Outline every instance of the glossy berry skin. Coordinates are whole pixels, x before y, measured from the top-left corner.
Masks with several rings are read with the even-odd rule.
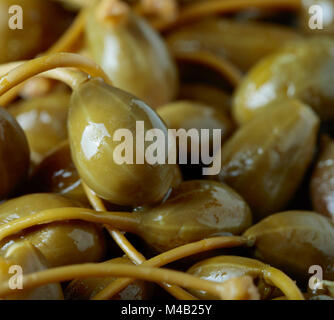
[[[259,220],[266,216],[279,211],[285,207],[293,196],[313,158],[315,150],[319,122],[319,118],[311,108],[296,100],[281,100],[273,103],[238,130],[223,146],[221,150],[221,170],[216,179],[227,184],[236,190],[245,199],[252,209],[255,220]]]
[[[270,105],[272,101],[288,98],[293,98],[298,99],[312,107],[322,119],[327,121],[334,118],[334,95],[330,84],[334,82],[334,40],[328,37],[318,37],[302,41],[298,41],[289,45],[276,53],[266,57],[253,67],[245,77],[238,88],[235,94],[233,106],[233,114],[236,121],[240,125],[244,124]]]
[[[82,84],[73,92],[68,120],[69,139],[73,161],[82,179],[98,196],[115,204],[135,206],[159,202],[166,194],[170,188],[174,175],[174,166],[168,164],[167,158],[168,152],[165,152],[166,159],[163,164],[150,165],[144,158],[143,164],[138,164],[141,160],[136,158],[136,121],[144,121],[144,133],[153,128],[162,130],[166,139],[165,145],[167,148],[167,129],[164,123],[152,109],[139,99],[119,89],[110,86],[98,79],[92,79]],[[127,130],[134,139],[132,147],[125,141],[127,147],[133,151],[133,157],[120,164],[122,159],[115,155],[115,149],[122,143],[113,138],[118,129]],[[152,142],[144,142],[144,150],[140,151],[142,155]],[[128,163],[133,160],[133,164]]]

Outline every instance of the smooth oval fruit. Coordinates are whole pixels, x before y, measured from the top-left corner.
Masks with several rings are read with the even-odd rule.
[[[266,262],[273,266],[286,272],[297,279],[306,281],[310,278],[309,267],[315,265],[321,266],[324,273],[324,279],[334,280],[334,224],[327,218],[314,212],[302,211],[288,211],[269,216],[247,230],[243,235],[255,239],[255,247],[254,256],[262,261]]]
[[[109,86],[99,79],[92,79],[82,84],[73,92],[68,121],[69,138],[72,158],[82,179],[98,196],[115,204],[135,206],[156,203],[163,199],[170,188],[174,173],[174,166],[167,164],[167,148],[169,144],[167,140],[167,129],[164,123],[154,111],[143,102],[135,97],[123,91]],[[149,129],[159,129],[165,136],[165,160],[163,164],[149,164],[144,157],[146,148],[152,143],[137,139],[136,133],[145,135]],[[142,159],[136,157],[136,147],[138,143],[140,153],[143,157]],[[115,138],[115,134],[119,136],[119,142]],[[144,142],[140,150],[140,141]],[[126,139],[123,135],[126,130]],[[123,149],[127,150],[124,156]],[[140,125],[144,127],[141,132]]]
[[[104,236],[101,227],[94,224],[81,221],[73,221],[56,222],[39,226],[35,226],[20,233],[9,237],[0,242],[0,249],[3,253],[10,248],[13,243],[18,243],[27,240],[38,249],[39,249],[47,260],[50,267],[60,266],[70,264],[99,261],[104,256],[106,245]],[[56,194],[51,194],[43,193],[41,194],[32,194],[13,199],[5,202],[0,205],[0,224],[4,224],[19,218],[31,215],[38,212],[48,209],[56,208],[75,207],[80,206],[77,202]]]
[[[322,139],[320,155],[319,156],[314,169],[312,175],[310,183],[310,192],[313,208],[317,212],[325,215],[333,220],[334,218],[334,141],[328,136],[324,136]]]
[[[319,115],[322,120],[330,120],[334,118],[334,94],[330,84],[334,82],[334,40],[330,38],[319,37],[303,41],[299,41],[286,47],[280,51],[261,60],[246,76],[236,91],[233,104],[233,115],[238,124],[244,124],[269,105],[272,101],[284,98],[297,98],[312,107]]]
[[[316,114],[307,106],[296,100],[282,100],[269,107],[238,130],[223,146],[221,152],[221,170],[216,178],[220,181],[225,182],[238,192],[245,199],[252,209],[255,219],[259,220],[264,217],[280,210],[287,204],[294,194],[311,162],[315,149],[319,120]]]
[[[106,277],[102,278],[96,278],[76,279],[72,281],[65,289],[64,294],[66,300],[89,300],[92,298],[110,284],[118,278],[112,277]],[[149,283],[140,280],[136,280],[121,291],[112,298],[114,300],[145,300],[150,299],[150,292]],[[133,264],[128,258],[122,257],[120,258],[115,258],[108,261],[104,262],[104,264]]]
[[[218,182],[201,180],[183,182],[178,188],[174,190],[168,199],[156,206],[146,206],[131,212],[110,212],[96,213],[92,210],[86,208],[66,207],[50,210],[50,214],[68,212],[69,217],[74,215],[79,218],[82,213],[84,220],[89,219],[87,215],[93,216],[100,221],[106,221],[115,228],[138,235],[154,250],[161,252],[189,243],[211,237],[225,235],[239,235],[252,225],[251,212],[246,202],[234,191],[229,187]],[[2,230],[15,226],[15,231],[33,232],[27,228],[29,221],[29,216],[23,220],[27,223],[22,227],[14,223],[9,226],[3,226]],[[53,219],[48,220],[44,210],[43,224],[52,225],[47,223]],[[62,216],[62,223],[66,222],[66,216]]]
[[[247,204],[236,192],[226,185],[213,181],[197,180],[184,182],[176,189],[168,200],[160,205],[140,214],[141,221],[138,227],[138,234],[152,247],[157,251],[163,252],[181,245],[210,237],[222,235],[238,235],[248,228],[252,222],[252,217],[251,212]]]
[[[114,17],[112,16],[113,8],[117,3],[110,2],[110,7],[106,8],[101,17],[98,13],[100,4],[90,10],[87,18],[86,33],[87,47],[93,58],[104,70],[108,75],[115,86],[135,95],[153,107],[167,103],[175,97],[178,85],[177,73],[176,68],[172,60],[165,44],[157,33],[150,27],[146,21],[129,10],[125,13],[125,17]]]
[[[26,137],[22,129],[15,119],[5,110],[0,107],[0,175],[1,179],[0,188],[0,200],[3,199],[9,195],[22,184],[22,182],[26,179],[29,167],[29,149]]]
[[[8,243],[1,242],[0,247],[2,247],[0,250],[4,249],[13,242],[17,243],[23,240],[27,240],[30,242],[42,252],[46,258],[50,267],[54,267],[92,262],[99,262],[104,257],[106,250],[106,242],[105,237],[100,226],[84,222],[79,221],[72,223],[54,223],[38,228],[34,228],[26,232],[21,233],[18,237],[11,237],[7,238]]]
[[[266,269],[266,265],[260,261],[244,257],[234,256],[218,256],[204,260],[197,263],[186,272],[188,273],[206,280],[218,282],[223,282],[232,278],[244,276],[246,275],[251,276],[256,284],[262,300],[271,298],[279,293],[278,289],[275,290],[275,287],[263,279],[262,270]],[[216,298],[205,291],[191,290],[191,293],[200,299],[211,300]]]
[[[31,159],[36,164],[40,162],[49,151],[62,141],[67,138],[67,117],[70,98],[70,94],[66,92],[55,92],[43,97],[33,98],[28,100],[24,100],[14,104],[10,107],[9,111],[16,119],[24,131],[28,141],[31,153]]]
[[[183,52],[188,53],[192,51],[208,51],[218,56],[222,56],[230,61],[242,70],[246,71],[262,58],[282,48],[288,43],[301,39],[301,35],[289,28],[269,23],[249,21],[239,21],[223,18],[209,18],[178,28],[167,36],[167,43],[172,53],[179,53]]]

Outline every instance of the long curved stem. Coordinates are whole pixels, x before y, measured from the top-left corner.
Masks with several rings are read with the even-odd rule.
[[[128,265],[129,264],[119,264],[115,265],[109,264],[99,264],[87,263],[87,264],[67,266],[44,270],[23,276],[22,286],[24,290],[28,290],[40,286],[50,283],[66,281],[76,278],[103,277],[110,276],[135,278],[148,281],[159,282],[167,281],[187,288],[191,288],[197,290],[204,290],[222,299],[235,300],[258,298],[257,291],[250,277],[246,276],[238,278],[231,279],[223,283],[219,283],[201,279],[182,272],[171,270]],[[20,289],[10,289],[8,281],[5,281],[0,284],[0,296],[4,297],[12,294]]]
[[[16,62],[11,62],[3,64],[0,65],[0,76],[2,76],[6,74],[17,67],[27,61],[14,61]]]
[[[39,77],[49,78],[61,81],[65,83],[73,89],[80,83],[87,80],[90,76],[88,74],[81,71],[68,68],[58,68],[51,70],[47,71],[40,74]],[[11,71],[27,62],[28,61],[20,61],[6,64],[0,66],[0,72],[1,76],[0,77],[4,76]],[[6,94],[5,94],[0,97],[1,103],[6,98]],[[9,93],[14,89],[18,88],[21,84],[14,87],[5,93]],[[1,104],[3,106],[7,104]]]
[[[55,68],[57,69],[50,70],[39,75],[42,77],[48,78],[56,80],[63,82],[69,86],[73,90],[81,83],[88,80],[91,77],[86,73],[78,70],[66,68]]]
[[[70,68],[76,68],[89,74],[90,76],[103,78],[105,82],[110,83],[109,78],[97,64],[88,58],[76,54],[68,53],[56,53],[31,60],[20,65],[9,72],[0,78],[0,96],[24,81],[41,73],[57,68],[69,67]],[[1,105],[1,98],[0,103]]]
[[[245,245],[250,245],[253,243],[250,240],[242,237],[232,236],[227,236],[225,237],[216,237],[202,240],[181,246],[170,250],[154,257],[142,263],[142,266],[156,267],[160,267],[183,258],[196,254],[220,248],[228,248],[240,246]],[[114,281],[92,298],[94,300],[105,300],[110,299],[119,292],[129,285],[135,280],[127,278],[121,278]]]
[[[114,240],[130,259],[136,264],[140,264],[145,263],[146,259],[142,254],[137,251],[121,232],[113,228],[109,225],[103,226],[106,228],[111,236]],[[161,286],[172,295],[176,298],[182,300],[192,300],[196,298],[181,288],[176,286],[162,283]],[[101,199],[84,183],[83,184],[84,190],[91,204],[95,210],[100,211],[107,211]]]
[[[40,224],[44,224],[57,221],[72,220],[81,220],[91,222],[111,225],[116,226],[120,229],[135,233],[140,222],[138,215],[132,213],[120,212],[97,212],[93,210],[85,208],[74,208],[68,207],[66,208],[60,208],[44,210],[34,214],[13,220],[0,226],[0,241],[7,237],[30,227]]]
[[[213,0],[209,1],[204,1],[197,3],[185,6],[180,12],[176,20],[169,22],[157,20],[152,24],[154,28],[160,31],[165,31],[181,24],[190,22],[200,18],[206,17],[215,14],[223,14],[236,12],[243,9],[252,8],[264,8],[262,9],[270,8],[285,8],[295,10],[299,9],[301,6],[301,0],[232,0]]]

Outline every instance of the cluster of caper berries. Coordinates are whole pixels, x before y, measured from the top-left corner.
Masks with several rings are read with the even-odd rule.
[[[110,299],[143,300],[169,296],[180,299],[334,300],[334,129],[334,19],[327,21],[321,30],[309,28],[309,8],[313,5],[334,10],[334,1],[220,0],[58,0],[0,0],[0,15],[8,13],[8,8],[15,4],[23,8],[25,28],[19,32],[0,25],[0,299],[106,300]],[[213,135],[183,144],[176,138],[177,163],[170,163],[168,151],[155,165],[146,160],[129,163],[116,161],[115,153],[121,141],[113,139],[120,128],[134,136],[130,149],[138,161],[138,122],[143,124],[143,135],[152,130],[163,132],[168,143],[168,130],[220,130],[221,136],[215,148]],[[202,173],[209,163],[185,164],[179,159],[192,159],[194,150],[209,150],[220,167],[217,174],[208,177]],[[19,290],[8,287],[11,265],[23,267],[25,288]],[[310,269],[313,265],[322,268],[321,290],[316,286],[310,287]],[[142,147],[147,148],[152,142],[144,140]]]

